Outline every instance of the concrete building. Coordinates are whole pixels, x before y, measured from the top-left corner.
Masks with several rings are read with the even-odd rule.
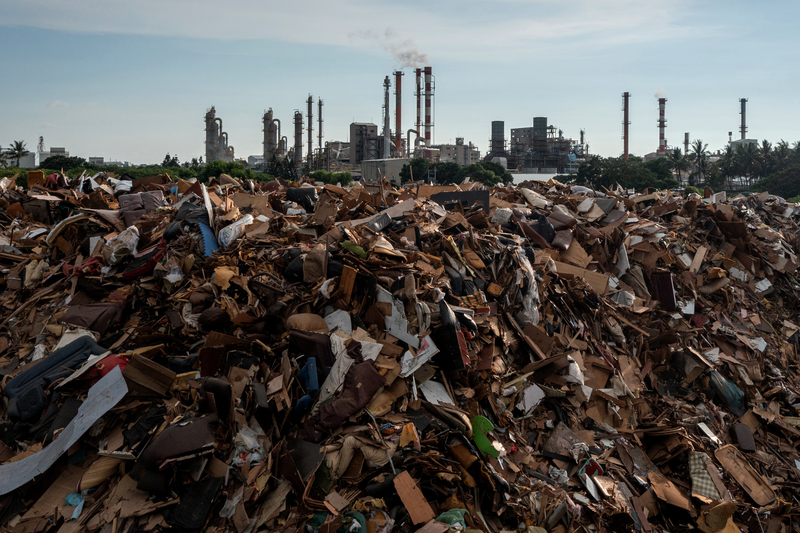
[[[375,182],[382,176],[386,177],[391,182],[396,183],[400,183],[400,172],[403,166],[408,163],[409,158],[392,158],[390,159],[383,159],[363,160],[361,163],[361,169],[362,181],[367,182]]]
[[[253,168],[262,166],[265,162],[263,155],[249,155],[246,163],[248,167]]]
[[[100,166],[104,166],[104,157],[89,157],[88,159],[88,163],[92,165]]]
[[[351,123],[350,128],[350,165],[359,165],[362,160],[382,159],[384,138],[378,134],[378,126],[372,123]]]
[[[462,166],[467,166],[474,163],[480,162],[480,151],[471,143],[465,144],[463,138],[458,137],[455,144],[446,144],[438,145],[431,147],[439,150],[439,162],[454,162]]]
[[[69,152],[63,147],[50,147],[50,151],[42,151],[37,153],[38,159],[38,165],[39,165],[48,158],[52,156],[60,156],[69,157]]]

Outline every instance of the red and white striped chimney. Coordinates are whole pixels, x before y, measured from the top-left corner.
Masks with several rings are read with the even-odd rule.
[[[432,119],[431,112],[431,102],[433,94],[432,85],[432,67],[428,66],[424,68],[425,80],[425,137],[426,145],[430,146],[431,142]]]

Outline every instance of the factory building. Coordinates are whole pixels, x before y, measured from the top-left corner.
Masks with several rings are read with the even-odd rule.
[[[518,128],[511,128],[509,167],[518,169],[524,173],[564,173],[569,171],[577,157],[579,152],[583,156],[583,145],[563,136],[563,132],[554,126],[548,125],[547,117],[534,117],[532,127]]]
[[[454,162],[462,166],[467,166],[474,163],[480,162],[480,151],[471,143],[465,144],[463,138],[458,137],[455,144],[448,144],[436,145],[431,148],[439,150],[439,162]]]
[[[350,165],[358,165],[365,160],[382,159],[385,138],[378,133],[378,126],[373,123],[350,123]]]
[[[205,116],[206,148],[206,162],[209,163],[216,160],[231,162],[234,160],[234,148],[228,144],[228,133],[223,131],[222,119],[216,116],[215,106],[212,106],[207,112]]]

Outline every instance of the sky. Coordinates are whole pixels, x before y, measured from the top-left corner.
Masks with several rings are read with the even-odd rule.
[[[748,138],[799,141],[800,34],[796,30],[800,1],[683,0],[459,0],[419,1],[349,0],[325,1],[219,0],[0,0],[0,49],[4,50],[0,94],[0,145],[23,139],[32,151],[42,135],[46,146],[66,147],[71,155],[144,163],[159,163],[167,152],[184,161],[204,154],[204,114],[213,104],[238,158],[262,153],[262,114],[271,107],[291,140],[293,111],[305,111],[308,94],[324,100],[324,139],[347,141],[350,121],[382,123],[383,77],[403,68],[403,130],[415,122],[414,63],[432,66],[435,79],[435,143],[452,143],[459,136],[486,152],[493,120],[504,120],[508,140],[511,128],[530,127],[534,116],[544,116],[566,136],[577,139],[584,128],[591,153],[614,157],[622,154],[622,92],[630,91],[630,151],[641,156],[658,148],[656,93],[666,95],[668,145],[682,146],[685,132],[717,151],[727,143],[729,130],[738,138],[739,98],[747,98]],[[392,129],[394,125],[394,86],[390,100]]]

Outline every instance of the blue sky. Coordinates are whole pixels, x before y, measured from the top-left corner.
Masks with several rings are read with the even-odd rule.
[[[167,151],[184,160],[204,154],[203,115],[214,104],[239,158],[262,152],[261,114],[271,106],[288,134],[294,109],[304,110],[308,94],[324,99],[325,140],[346,140],[351,120],[381,122],[384,78],[401,65],[394,55],[410,51],[428,57],[436,79],[435,141],[452,143],[458,135],[486,150],[492,120],[505,120],[507,138],[511,128],[531,126],[533,116],[543,116],[574,139],[584,127],[591,152],[611,157],[621,154],[621,92],[631,92],[631,151],[640,155],[654,150],[658,144],[656,91],[667,94],[668,144],[681,146],[685,132],[708,143],[712,151],[725,146],[728,130],[738,137],[739,97],[748,97],[748,138],[800,141],[800,101],[798,97],[800,39],[795,28],[800,10],[799,2],[596,0],[421,1],[341,0],[335,2],[242,0],[227,2],[200,0],[13,0],[0,0],[0,36],[4,75],[0,87],[0,144],[23,139],[32,150],[41,134],[47,146],[65,146],[74,156],[100,156],[139,163],[160,161]],[[415,120],[412,70],[404,74],[403,130]]]

